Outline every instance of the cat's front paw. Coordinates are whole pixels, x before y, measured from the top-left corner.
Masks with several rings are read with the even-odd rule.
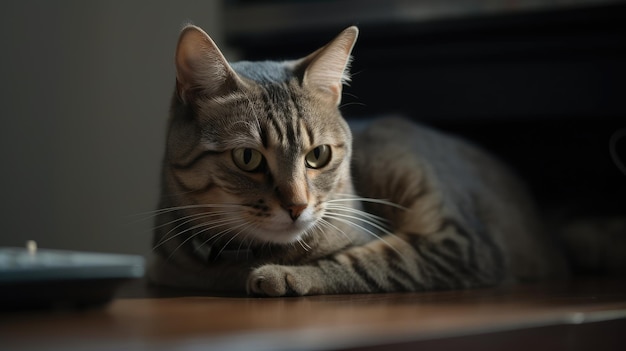
[[[298,267],[292,267],[277,265],[265,265],[253,270],[250,274],[247,281],[247,288],[248,294],[255,295],[276,297],[281,296],[300,296],[312,293],[311,278],[299,272]]]

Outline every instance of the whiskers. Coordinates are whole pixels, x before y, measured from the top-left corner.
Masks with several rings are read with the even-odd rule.
[[[254,225],[242,216],[242,210],[246,206],[235,204],[199,204],[164,208],[136,215],[141,217],[139,221],[148,220],[158,218],[153,230],[157,233],[158,241],[153,245],[152,250],[156,250],[165,245],[172,245],[166,249],[169,253],[168,260],[172,258],[186,243],[192,245],[195,251],[199,253],[202,249],[212,243],[225,242],[221,247],[210,247],[210,251],[218,249],[217,254],[211,254],[215,259],[237,238]],[[187,210],[199,211],[199,212],[186,215],[179,215]],[[246,251],[243,245],[245,238],[240,243],[238,250]],[[164,220],[158,220],[161,215]]]
[[[347,194],[342,194],[343,198],[339,198],[326,201],[326,211],[323,218],[320,221],[320,225],[329,228],[342,234],[343,236],[348,237],[346,233],[329,220],[333,220],[357,229],[370,235],[384,243],[399,254],[401,254],[398,250],[385,239],[385,236],[396,236],[391,230],[389,220],[362,210],[350,205],[354,202],[366,202],[389,206],[403,210],[407,210],[405,207],[383,199],[365,198]]]
[[[384,199],[368,198],[360,197],[356,195],[348,194],[338,194],[336,195],[344,197],[340,198],[332,199],[325,202],[330,203],[334,203],[357,202],[364,202],[373,203],[377,204],[384,205],[400,209],[405,211],[408,210],[406,207],[400,205]]]
[[[154,219],[155,240],[151,250],[163,253],[171,260],[181,249],[187,247],[186,252],[193,251],[198,255],[210,259],[215,259],[224,254],[238,258],[240,254],[247,257],[253,247],[257,249],[266,242],[258,238],[255,231],[260,229],[261,224],[245,215],[250,206],[235,204],[196,204],[163,208],[137,215],[140,221]],[[400,254],[390,238],[399,238],[391,231],[391,224],[386,218],[361,210],[360,203],[370,203],[378,205],[388,206],[402,210],[406,208],[386,200],[360,197],[342,193],[339,198],[326,201],[323,216],[317,220],[315,224],[309,227],[290,244],[304,252],[311,252],[316,246],[315,242],[309,240],[316,235],[335,235],[338,242],[350,242],[355,240],[354,232],[363,233],[383,243]],[[276,246],[270,242],[267,242],[269,248]]]
[[[297,239],[297,243],[301,246],[303,250],[307,252],[311,250],[312,249],[310,245],[306,243],[305,239],[303,238],[307,236],[306,235],[303,237],[300,237]]]

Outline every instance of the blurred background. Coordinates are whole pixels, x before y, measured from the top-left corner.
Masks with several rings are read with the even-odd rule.
[[[204,28],[231,59],[285,59],[307,55],[349,25],[358,24],[362,33],[355,49],[352,86],[344,90],[343,113],[350,118],[363,118],[387,114],[404,114],[428,124],[463,135],[499,155],[528,180],[535,197],[549,210],[557,209],[569,215],[626,214],[626,178],[617,165],[626,156],[626,94],[626,2],[615,0],[497,0],[469,1],[459,0],[315,1],[311,0],[119,1],[10,1],[0,4],[0,70],[2,79],[0,145],[1,232],[0,246],[20,246],[32,238],[42,247],[144,254],[149,253],[152,221],[141,214],[155,209],[159,188],[159,174],[169,102],[174,85],[173,55],[180,27],[190,21]]]
[[[201,25],[220,42],[223,35],[221,5],[219,1],[84,1],[8,0],[0,5],[0,47],[2,51],[0,69],[3,85],[1,94],[0,171],[1,204],[0,245],[22,245],[29,239],[36,240],[40,247],[146,254],[150,249],[150,220],[138,222],[136,214],[154,210],[158,198],[159,167],[163,149],[168,108],[175,81],[173,58],[177,38],[183,23],[191,20]]]

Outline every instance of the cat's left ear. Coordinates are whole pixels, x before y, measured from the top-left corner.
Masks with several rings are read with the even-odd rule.
[[[350,80],[349,75],[349,67],[351,60],[351,52],[358,36],[358,27],[352,26],[343,31],[334,39],[326,45],[298,62],[299,67],[303,70],[303,76],[302,81],[304,87],[314,90],[331,98],[334,104],[339,105],[341,99],[342,85]]]

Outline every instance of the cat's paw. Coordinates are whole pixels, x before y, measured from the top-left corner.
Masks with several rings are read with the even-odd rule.
[[[265,265],[253,270],[250,274],[247,281],[247,288],[248,294],[255,295],[276,297],[281,296],[301,296],[311,293],[311,279],[305,275],[298,271],[297,267],[292,267],[277,265]]]

